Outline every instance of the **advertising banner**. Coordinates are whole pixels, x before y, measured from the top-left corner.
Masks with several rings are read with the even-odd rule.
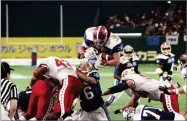
[[[31,58],[31,53],[33,52],[37,52],[38,58],[43,58],[51,56],[56,56],[62,58],[77,58],[77,49],[81,44],[83,40],[83,38],[81,37],[71,37],[63,38],[61,39],[60,37],[52,38],[39,38],[41,37],[35,38],[26,38],[22,37],[24,38],[11,38],[5,39],[7,38],[1,38],[1,57],[4,58]]]
[[[172,45],[178,45],[178,36],[166,36],[166,42],[170,43]]]

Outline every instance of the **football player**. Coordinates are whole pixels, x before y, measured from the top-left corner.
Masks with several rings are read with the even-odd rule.
[[[60,118],[64,120],[72,120],[71,113],[71,107],[74,100],[80,93],[82,86],[82,82],[80,79],[84,80],[88,82],[95,83],[95,79],[91,77],[89,77],[84,74],[76,69],[76,67],[72,65],[67,61],[61,59],[57,57],[49,57],[47,58],[41,59],[41,60],[38,64],[38,65],[37,69],[33,72],[34,77],[37,78],[45,78],[50,82],[54,83],[56,85],[62,85],[62,89],[61,87],[59,93],[59,98],[61,110],[61,114]]]
[[[187,90],[186,92],[187,88],[186,89],[187,76],[187,53],[183,54],[182,54],[179,60],[179,69],[181,70],[181,74],[182,78],[185,82],[185,84],[181,87],[174,89],[168,89],[167,87],[163,87],[161,85],[159,89],[163,91],[167,94],[173,94],[171,93],[180,94],[187,94]]]
[[[74,120],[110,120],[110,118],[108,114],[108,110],[103,106],[104,102],[104,101],[102,98],[102,93],[99,81],[100,80],[100,76],[98,72],[94,69],[92,64],[86,61],[81,63],[78,69],[82,72],[95,79],[95,84],[86,82],[83,83],[83,87],[80,94],[80,103],[81,109],[79,113],[79,117],[76,118],[79,118]]]
[[[122,83],[110,88],[105,93],[104,91],[103,95],[113,94],[130,88],[133,92],[134,94],[131,99],[125,106],[120,109],[118,109],[114,112],[117,113],[121,112],[128,107],[133,107],[135,103],[139,100],[140,97],[146,98],[148,97],[152,100],[157,101],[161,101],[163,104],[163,106],[166,111],[175,112],[179,112],[179,106],[178,99],[178,95],[175,94],[171,95],[164,94],[163,91],[158,90],[159,86],[163,86],[167,85],[169,88],[174,89],[173,85],[167,82],[159,81],[152,79],[144,75],[140,74],[135,74],[135,72],[131,69],[126,69],[122,74]]]
[[[21,116],[20,115],[20,120],[44,120],[46,119],[48,114],[52,109],[54,101],[54,97],[51,95],[54,95],[54,91],[53,88],[55,86],[43,80],[38,80],[33,84],[31,88],[32,88],[32,92],[29,97],[27,96],[23,93],[22,96],[23,100],[19,103],[23,103],[19,105],[23,107],[24,107],[23,105],[26,103],[28,103],[28,105],[25,109],[26,113]],[[24,108],[22,108],[22,109],[23,110]],[[29,98],[29,102],[28,100]]]
[[[115,79],[114,84],[115,85],[119,84],[121,79],[121,75],[123,71],[130,68],[134,68],[134,70],[136,73],[140,73],[138,69],[139,58],[135,55],[133,55],[134,50],[132,46],[128,45],[126,45],[123,49],[123,55],[124,56],[120,57],[120,65],[115,67],[114,76]],[[112,104],[120,98],[121,94],[120,93],[116,93],[112,95],[107,99],[109,100],[105,101],[105,105],[108,106],[111,104]],[[131,91],[130,92],[130,89],[125,91],[130,97],[133,95]]]
[[[17,114],[15,115],[15,119],[19,119],[19,117],[23,115],[27,112],[29,103],[30,96],[32,92],[29,88],[29,91],[28,89],[25,91],[23,91],[19,93],[18,104]]]
[[[162,43],[160,47],[161,49],[162,54],[159,54],[156,58],[157,67],[156,72],[160,77],[160,80],[164,81],[167,80],[170,82],[172,82],[172,84],[176,87],[180,86],[178,84],[178,83],[173,80],[172,79],[173,70],[177,68],[176,67],[174,64],[175,58],[174,60],[175,55],[171,53],[171,45],[169,43],[165,42],[163,43]]]
[[[136,121],[147,120],[173,120],[177,121],[175,120],[185,120],[185,116],[182,115],[182,114],[171,112],[165,111],[161,109],[152,107],[152,106],[143,105],[139,105],[139,106],[135,108],[131,107],[128,108],[124,110],[123,115],[124,119],[128,121],[138,120]]]
[[[101,65],[108,66],[118,66],[120,63],[120,51],[122,51],[123,46],[122,41],[119,36],[112,33],[105,27],[103,26],[98,26],[96,27],[91,27],[87,29],[86,30],[84,34],[84,40],[81,46],[79,47],[78,52],[78,58],[83,58],[84,56],[85,50],[91,47],[95,48],[97,51],[97,56],[98,54],[101,58]]]

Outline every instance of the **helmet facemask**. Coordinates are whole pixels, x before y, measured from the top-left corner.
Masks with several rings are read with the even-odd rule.
[[[179,65],[178,68],[181,72],[182,70],[186,65],[187,67],[187,62],[184,60],[178,60]]]
[[[162,54],[166,55],[170,55],[171,51],[171,47],[170,44],[169,44],[165,42],[165,44],[164,42],[161,46],[161,50]]]
[[[97,26],[94,31],[93,34],[93,41],[95,45],[100,46],[100,47],[105,45],[106,44],[108,40],[108,36],[109,34],[107,30],[104,26]]]
[[[81,72],[86,74],[92,71],[93,69],[93,65],[91,63],[87,62],[83,62],[79,65],[78,70],[81,71]]]
[[[107,41],[107,38],[103,39],[105,40],[97,39],[99,40],[95,39],[94,41],[94,44],[101,47],[105,45]]]
[[[126,45],[123,49],[123,54],[126,59],[131,59],[133,55],[134,50],[130,45]]]

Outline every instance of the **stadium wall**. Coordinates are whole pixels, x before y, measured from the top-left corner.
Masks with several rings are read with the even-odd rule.
[[[35,38],[35,37],[26,38],[22,37],[23,38],[2,38],[1,41],[2,39],[1,53],[2,61],[5,61],[4,60],[8,62],[12,65],[20,65],[27,66],[31,65],[31,58],[32,52],[33,52],[37,53],[37,57],[39,61],[42,57],[43,58],[51,56],[55,56],[66,59],[71,62],[71,63],[76,65],[79,64],[79,60],[77,58],[77,50],[78,46],[82,43],[83,39],[82,37],[67,37],[61,38],[57,37],[49,38],[51,37],[45,38],[39,37]],[[160,53],[160,44],[165,41],[169,41],[172,45],[172,51],[176,56],[175,61],[176,63],[181,54],[185,53],[186,49],[186,42],[183,37],[172,36],[166,37],[153,37],[155,36],[147,37],[132,37],[128,36],[130,37],[121,37],[124,45],[131,45],[133,46],[137,56],[140,58],[141,63],[155,63],[155,59],[158,53]]]

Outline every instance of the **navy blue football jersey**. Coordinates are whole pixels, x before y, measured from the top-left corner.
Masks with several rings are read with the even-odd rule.
[[[156,108],[149,106],[143,105],[139,105],[136,109],[134,117],[134,120],[174,120],[175,116],[176,115],[172,112],[165,111],[161,109]]]
[[[120,65],[115,67],[114,74],[120,76],[121,76],[122,72],[125,70],[130,68],[134,68],[134,70],[136,73],[140,73],[138,69],[139,59],[137,56],[133,56],[131,59],[127,59],[123,56],[121,57],[120,58]]]
[[[103,105],[104,103],[104,102],[101,95],[102,95],[102,93],[99,81],[100,79],[99,73],[95,71],[93,71],[87,75],[90,77],[91,77],[95,78],[98,82],[95,84],[84,83],[84,85],[81,91],[80,96],[80,103],[81,107],[83,110],[88,112],[93,111],[97,109]]]
[[[156,59],[156,63],[159,64],[163,65],[162,71],[165,72],[166,72],[170,75],[172,75],[174,62],[175,60],[174,59],[175,55],[174,54],[170,54],[170,56],[166,56],[166,55],[161,54],[159,55],[158,55]]]
[[[29,103],[30,95],[31,95],[31,91],[23,91],[19,93],[18,104],[19,108],[21,108],[25,113],[27,111]]]

